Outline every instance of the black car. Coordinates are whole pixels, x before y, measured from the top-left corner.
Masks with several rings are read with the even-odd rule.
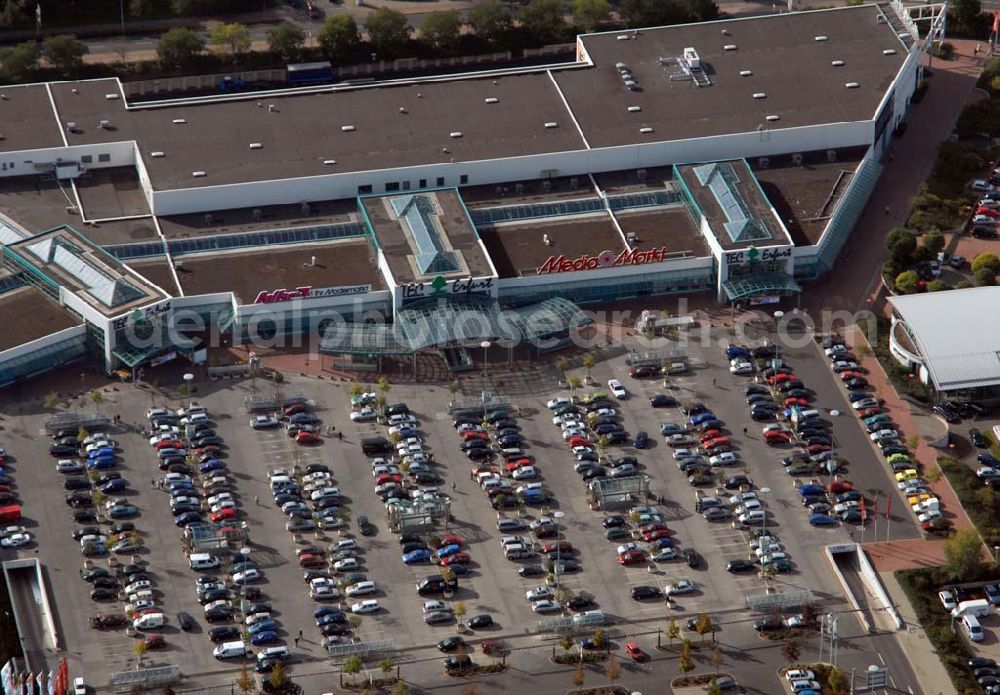
[[[225,626],[215,627],[209,630],[208,635],[211,641],[217,643],[238,639],[241,634],[240,629],[236,626],[231,625]]]
[[[702,565],[702,558],[698,552],[692,548],[687,548],[683,550],[682,555],[688,566],[693,569],[699,569]]]
[[[738,573],[752,571],[756,569],[756,565],[751,561],[743,559],[736,559],[728,562],[727,561],[726,570],[731,573]]]
[[[630,594],[633,600],[643,600],[656,599],[662,597],[662,592],[658,587],[649,585],[639,585],[632,587]]]
[[[55,444],[50,447],[49,452],[51,456],[55,457],[74,456],[78,454],[78,448],[75,446],[60,444]]]
[[[115,577],[105,576],[93,578],[93,579],[90,583],[95,588],[102,588],[118,590],[118,582]]]
[[[657,394],[650,397],[649,402],[651,407],[657,408],[676,407],[678,404],[676,399],[671,396],[661,394]]]
[[[612,515],[602,519],[602,525],[605,529],[621,527],[627,526],[627,520],[622,515]]]
[[[488,441],[481,439],[476,438],[461,442],[459,446],[460,449],[470,453],[474,450],[484,450],[488,449],[490,445]]]
[[[91,487],[90,479],[77,477],[71,477],[64,479],[64,489],[69,490],[85,490]]]
[[[78,509],[73,512],[73,521],[76,523],[96,523],[96,516],[93,511],[86,509]]]
[[[825,445],[829,446],[833,444],[830,438],[826,436],[816,434],[818,435],[811,435],[804,438],[807,445]]]
[[[344,623],[330,622],[319,626],[319,630],[323,636],[342,636],[351,634],[352,629],[349,624]]]
[[[973,657],[968,660],[967,664],[970,669],[996,667],[997,663],[994,659],[983,657]]]
[[[940,415],[949,423],[953,424],[961,421],[960,413],[952,407],[944,403],[934,406],[933,411]]]
[[[755,622],[753,626],[755,631],[760,632],[779,629],[783,626],[781,620],[775,617],[766,617]]]
[[[209,622],[220,622],[232,619],[233,615],[233,609],[228,606],[222,606],[213,608],[205,612],[205,619]]]
[[[181,629],[185,631],[189,631],[193,629],[196,624],[192,616],[185,612],[178,612],[177,617],[178,623]]]
[[[93,506],[93,501],[89,492],[77,491],[66,496],[66,504],[72,507],[89,507]]]
[[[93,526],[86,527],[81,527],[73,530],[72,535],[73,540],[78,541],[85,536],[92,535],[97,535],[101,533],[101,529]]]
[[[795,388],[784,392],[784,397],[793,397],[805,399],[810,399],[812,395],[810,391],[802,388]]]
[[[592,597],[585,595],[576,595],[569,599],[566,604],[571,610],[575,610],[577,611],[586,609],[594,605],[595,603]]]
[[[91,600],[96,601],[111,601],[116,599],[118,595],[118,590],[107,588],[94,588],[90,593]]]
[[[766,387],[762,385],[749,385],[745,388],[744,392],[746,396],[750,396],[754,394],[770,395],[770,390]]]
[[[472,617],[467,622],[467,626],[472,629],[479,629],[488,627],[493,625],[493,618],[487,614],[481,614]]]
[[[82,579],[87,582],[93,582],[95,579],[103,577],[110,577],[110,572],[106,569],[102,567],[94,567],[90,569],[81,569],[80,574]]]
[[[970,442],[977,448],[988,448],[989,444],[985,438],[979,430],[975,428],[971,428],[969,431]]]
[[[523,442],[522,438],[516,434],[512,434],[497,438],[497,443],[504,448],[512,448],[521,446]]]
[[[455,651],[461,647],[463,647],[465,643],[462,637],[456,636],[451,636],[439,641],[436,646],[441,651],[447,653]]]
[[[548,573],[539,565],[526,565],[518,569],[518,574],[522,577],[531,577],[542,576]]]
[[[730,490],[738,489],[744,485],[752,486],[752,480],[747,476],[743,474],[738,475],[730,476],[724,483],[724,488]]]
[[[777,410],[773,409],[756,409],[751,412],[751,419],[755,421],[765,421],[774,419],[776,416]]]

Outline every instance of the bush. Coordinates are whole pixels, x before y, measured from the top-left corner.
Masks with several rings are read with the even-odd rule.
[[[992,286],[996,284],[996,276],[994,271],[984,267],[975,272],[976,284],[980,286]]]
[[[924,97],[929,87],[929,82],[922,80],[917,86],[911,98],[911,103],[919,103]]]
[[[948,42],[943,42],[933,49],[933,57],[944,60],[949,60],[952,56],[954,52],[954,45]]]
[[[916,292],[919,284],[919,275],[914,271],[911,270],[900,273],[894,280],[894,286],[897,292],[904,294],[912,294]]]
[[[975,257],[971,264],[971,268],[974,273],[983,268],[989,269],[994,275],[1000,271],[1000,260],[995,253],[981,253]]]
[[[940,279],[935,279],[928,283],[926,289],[929,292],[933,292],[944,291],[952,288],[944,281]]]
[[[949,481],[970,519],[986,543],[991,546],[1000,542],[1000,518],[998,518],[996,493],[990,488],[984,488],[974,472],[962,462],[950,457],[938,457],[938,464],[943,474]],[[988,496],[980,494],[983,489],[992,493]],[[991,500],[991,504],[983,504],[987,500]]]

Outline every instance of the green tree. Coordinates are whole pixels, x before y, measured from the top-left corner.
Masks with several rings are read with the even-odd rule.
[[[917,246],[917,241],[913,234],[902,228],[897,227],[889,231],[886,237],[885,242],[891,258],[898,266],[905,267],[911,263]]]
[[[299,55],[306,39],[305,33],[297,26],[289,23],[283,23],[267,31],[267,38],[269,50],[280,55],[287,60],[293,60]]]
[[[94,389],[96,390],[90,391],[89,398],[95,406],[99,406],[105,401],[104,396],[102,391]]]
[[[284,665],[279,661],[273,667],[267,679],[270,685],[274,688],[276,693],[281,688],[285,681]]]
[[[457,621],[460,626],[464,617],[467,613],[467,608],[464,602],[459,601],[459,602],[454,603],[453,608],[454,613]]]
[[[981,566],[983,548],[982,541],[975,529],[958,529],[944,544],[944,568],[953,579],[958,580],[975,575]]]
[[[975,272],[976,285],[981,286],[992,286],[996,284],[996,274],[988,268],[984,267]]]
[[[27,4],[26,0],[5,0],[0,7],[0,26],[5,27],[10,27],[22,20],[27,16]]]
[[[682,651],[678,663],[678,667],[681,672],[685,674],[695,669],[695,664],[692,655],[691,643],[689,639],[684,639],[682,646]]]
[[[607,0],[575,0],[574,3],[573,15],[575,24],[587,31],[592,31],[609,19],[610,7]]]
[[[570,390],[574,393],[582,387],[583,383],[580,377],[576,375],[573,375],[569,377],[568,383]]]
[[[378,9],[365,20],[365,27],[371,42],[379,57],[383,59],[392,58],[402,53],[410,38],[411,28],[405,15],[400,12],[383,7]]]
[[[712,678],[709,684],[707,691],[707,695],[723,695],[723,690],[718,684],[716,679]]]
[[[844,670],[838,667],[833,667],[829,673],[827,683],[834,695],[844,695],[849,692],[850,688],[849,680]]]
[[[571,678],[571,681],[574,686],[578,688],[582,687],[585,681],[585,672],[581,661],[578,665]]]
[[[945,291],[952,288],[944,281],[940,279],[936,279],[929,282],[926,288],[928,292],[932,292]]]
[[[593,355],[589,352],[584,354],[582,358],[582,366],[586,369],[588,382],[591,378],[591,371],[595,364],[595,359]]]
[[[666,629],[666,634],[670,641],[670,645],[672,646],[673,641],[679,637],[680,633],[680,629],[676,621],[672,615]]]
[[[180,68],[190,65],[196,57],[204,51],[205,43],[200,35],[184,27],[174,27],[162,34],[157,45],[157,53],[160,63],[167,68]]]
[[[143,657],[147,653],[148,649],[147,645],[143,639],[137,639],[134,644],[133,650],[137,658],[137,662],[141,665]]]
[[[324,54],[332,60],[342,61],[350,57],[360,42],[358,27],[354,19],[349,14],[336,14],[326,20],[317,35],[317,40]]]
[[[989,269],[994,275],[1000,271],[1000,259],[995,253],[981,253],[975,257],[971,264],[971,268],[974,273],[983,268]]]
[[[391,692],[391,695],[407,695],[409,689],[406,683],[402,680],[397,680]]]
[[[83,57],[88,51],[87,45],[71,34],[49,36],[42,41],[42,55],[54,66],[66,75],[71,75],[78,71],[83,65]]]
[[[16,79],[24,76],[37,66],[37,62],[41,54],[39,45],[34,39],[16,45],[0,48],[0,68],[5,78]]]
[[[612,688],[617,680],[621,675],[621,667],[618,663],[613,653],[607,660],[606,665],[604,670],[604,674]]]
[[[155,0],[130,0],[128,4],[128,13],[131,18],[135,19],[139,19],[146,15],[148,15],[155,10],[157,4]]]
[[[606,639],[605,631],[601,628],[596,628],[592,637],[592,642],[596,648],[602,648],[606,643]]]
[[[896,277],[894,282],[896,290],[903,294],[911,294],[916,292],[918,287],[920,278],[915,271],[910,270],[902,272]]]
[[[210,30],[209,39],[212,44],[228,51],[231,56],[235,57],[249,50],[251,43],[250,35],[246,25],[236,22],[217,25]]]
[[[378,662],[378,667],[386,677],[396,668],[396,663],[394,659],[386,657],[382,659]]]
[[[487,2],[475,5],[468,13],[467,20],[477,36],[490,43],[496,43],[507,37],[512,28],[513,18],[508,7],[499,0],[487,0]]]
[[[922,246],[928,250],[932,257],[936,255],[943,250],[946,244],[946,240],[944,236],[940,231],[935,229],[925,234],[922,240]]]
[[[953,16],[960,32],[967,34],[973,34],[978,28],[980,23],[979,19],[982,12],[982,8],[980,0],[953,0],[949,9],[949,14]]]
[[[540,41],[550,41],[559,37],[565,30],[565,23],[563,15],[563,9],[561,0],[533,0],[522,9],[520,18],[522,23],[533,36]]]
[[[800,654],[800,648],[796,639],[786,639],[782,645],[782,656],[790,663],[794,663],[799,660]]]
[[[713,631],[713,627],[710,616],[706,613],[701,613],[698,618],[696,625],[695,630],[704,642],[704,636]]]
[[[53,409],[59,405],[60,401],[58,394],[54,393],[48,393],[44,398],[43,402],[43,406],[47,409]]]
[[[575,643],[571,635],[565,633],[560,640],[559,645],[563,648],[565,652],[569,652],[575,645]]]
[[[342,666],[342,672],[352,676],[352,681],[354,676],[361,672],[363,665],[361,658],[355,655],[352,655],[345,660]]]
[[[364,387],[357,382],[352,382],[349,387],[349,394],[352,398],[360,396],[364,391]]]
[[[437,49],[445,51],[453,49],[458,43],[460,36],[463,22],[461,16],[457,10],[434,11],[425,15],[420,24],[420,33],[424,41]]]

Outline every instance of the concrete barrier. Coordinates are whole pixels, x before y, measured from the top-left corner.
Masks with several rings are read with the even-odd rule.
[[[896,626],[897,631],[903,629],[905,624],[899,613],[896,609],[887,593],[883,587],[880,579],[868,560],[862,546],[858,545],[856,550],[861,571],[861,576],[871,590],[875,595],[885,610],[892,618]]]
[[[25,636],[23,631],[26,618],[23,611],[33,609],[39,611],[47,634],[42,646],[46,649],[55,650],[59,648],[59,638],[40,563],[36,558],[28,558],[16,560],[4,561],[2,566],[5,580],[10,594],[16,629],[23,643]],[[18,602],[10,590],[13,585],[11,573],[17,570],[26,570],[33,571],[35,585],[32,592],[37,602],[31,606],[27,607]],[[27,649],[23,651],[27,670],[33,669]]]
[[[228,379],[249,376],[251,371],[250,365],[246,364],[235,365],[212,367],[207,367],[207,372],[210,378],[215,379]]]

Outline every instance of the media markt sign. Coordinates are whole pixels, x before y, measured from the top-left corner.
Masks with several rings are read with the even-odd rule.
[[[666,246],[645,250],[624,250],[617,254],[611,250],[604,251],[595,256],[583,255],[574,259],[568,258],[564,255],[551,256],[537,268],[537,274],[544,274],[579,271],[635,265],[641,265],[666,261],[668,252]]]

